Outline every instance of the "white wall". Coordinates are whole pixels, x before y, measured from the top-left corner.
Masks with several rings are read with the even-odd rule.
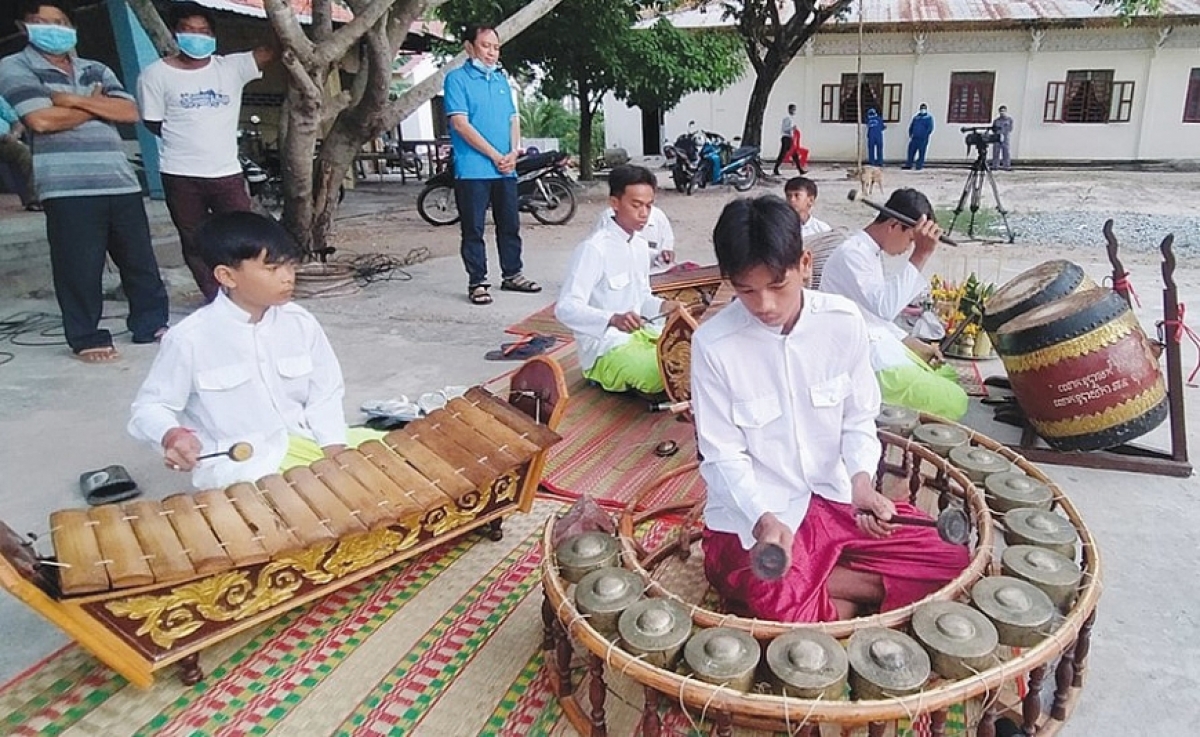
[[[959,123],[946,123],[951,73],[990,70],[995,76],[992,116],[1003,103],[1014,120],[1013,157],[1028,160],[1106,160],[1200,158],[1200,125],[1181,122],[1189,70],[1200,65],[1200,25],[1176,28],[1163,40],[1154,28],[1049,30],[1038,36],[1027,30],[938,33],[918,37],[908,33],[868,33],[862,67],[865,73],[884,73],[885,83],[903,83],[900,122],[890,123],[885,134],[885,159],[902,162],[907,149],[907,125],[920,102],[927,102],[937,124],[927,157],[943,161],[971,160]],[[779,148],[779,124],[789,102],[798,104],[796,120],[814,160],[853,160],[856,154],[856,125],[820,122],[821,85],[839,83],[842,74],[855,72],[858,46],[853,34],[825,33],[815,39],[811,55],[800,54],[775,85],[765,115],[762,139],[765,157],[773,159]],[[1131,119],[1129,123],[1084,124],[1042,122],[1047,83],[1065,81],[1068,69],[1113,69],[1115,81],[1135,82]],[[665,135],[671,141],[686,129],[688,121],[730,137],[740,135],[754,78],[749,70],[744,78],[720,94],[692,94],[665,115]],[[642,154],[640,113],[609,97],[605,102],[606,134],[609,146],[621,146],[634,156]]]
[[[435,138],[435,133],[431,103],[426,102],[401,122],[400,126],[403,138],[407,140],[431,140]],[[437,71],[438,67],[431,55],[427,55],[411,72],[408,79],[414,85],[433,75]]]

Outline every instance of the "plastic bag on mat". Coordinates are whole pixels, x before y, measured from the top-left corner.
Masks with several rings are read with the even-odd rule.
[[[563,516],[556,521],[552,535],[552,544],[556,550],[562,541],[570,537],[588,532],[602,532],[612,535],[616,534],[616,525],[614,519],[589,495],[585,494],[572,505]]]

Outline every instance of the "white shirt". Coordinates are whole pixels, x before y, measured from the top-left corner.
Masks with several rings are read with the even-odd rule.
[[[640,233],[628,234],[610,218],[590,234],[574,251],[555,309],[555,317],[573,331],[577,345],[581,368],[588,371],[603,354],[629,341],[630,335],[607,325],[611,315],[633,311],[647,317],[658,315],[663,299],[651,295],[649,279],[649,253],[647,241]]]
[[[708,488],[704,520],[709,529],[737,534],[745,550],[753,546],[753,526],[764,513],[771,512],[794,532],[804,520],[812,493],[839,503],[851,503],[851,477],[861,471],[874,475],[881,452],[874,422],[880,407],[880,392],[868,362],[867,326],[856,307],[842,297],[805,290],[803,310],[790,335],[762,324],[737,300],[700,326],[692,341],[691,390],[701,462],[700,471]]]
[[[794,127],[792,119],[790,115],[784,115],[781,126],[781,137],[789,137],[792,135],[792,131]]]
[[[205,67],[192,70],[172,67],[164,59],[153,63],[139,74],[138,97],[143,121],[162,121],[161,154],[161,171],[173,175],[207,178],[230,176],[241,172],[238,156],[237,133],[243,87],[247,82],[260,78],[261,73],[251,51],[227,56],[212,56]]]
[[[928,281],[914,265],[907,261],[892,274],[884,276],[883,253],[877,243],[863,230],[852,235],[830,255],[823,268],[820,283],[821,291],[845,296],[859,306],[868,325],[871,344],[871,362],[875,372],[910,362],[907,350],[901,341],[908,335],[894,321],[903,309],[928,286]]]
[[[669,220],[663,211],[656,206],[652,205],[648,221],[640,232],[643,238],[647,241],[650,252],[650,274],[662,273],[670,269],[674,264],[663,260],[663,252],[674,251],[675,238]],[[601,212],[596,222],[595,229],[600,229],[613,220],[616,212],[609,206]]]
[[[810,215],[807,221],[802,224],[802,238],[806,239],[821,233],[832,231],[832,227],[815,217]]]
[[[345,443],[346,431],[342,405],[344,389],[340,367],[321,326],[307,310],[292,303],[268,309],[259,323],[250,323],[250,316],[221,292],[212,303],[196,311],[165,333],[159,352],[132,406],[129,434],[162,452],[161,440],[169,429],[180,426],[194,430],[205,453],[225,451],[236,441],[250,442],[255,450],[252,458],[239,464],[225,457],[201,461],[192,473],[195,488],[221,488],[239,481],[253,481],[276,472],[287,451],[289,433],[303,436],[323,446]]]

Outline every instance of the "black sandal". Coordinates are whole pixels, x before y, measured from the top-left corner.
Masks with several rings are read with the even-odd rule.
[[[489,292],[489,285],[485,284],[480,284],[469,287],[468,294],[469,301],[474,305],[488,305],[492,303],[493,299]]]
[[[519,274],[515,276],[503,279],[501,283],[500,289],[506,291],[511,291],[527,293],[536,293],[542,291],[542,286],[531,280]]]

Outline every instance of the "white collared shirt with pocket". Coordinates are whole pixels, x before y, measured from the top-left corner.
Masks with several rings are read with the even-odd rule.
[[[790,334],[765,326],[736,301],[703,324],[692,339],[691,389],[703,478],[708,488],[704,520],[709,529],[737,534],[746,550],[754,544],[752,529],[762,515],[770,511],[794,532],[803,523],[812,493],[842,504],[851,502],[851,477],[860,472],[875,474],[881,450],[874,423],[880,407],[880,391],[869,365],[867,327],[857,308],[845,298],[805,290],[802,314]]]
[[[224,456],[201,461],[192,473],[195,488],[221,488],[239,481],[253,481],[277,471],[287,451],[290,433],[310,439],[323,447],[347,442],[343,405],[344,389],[340,367],[326,336],[316,319],[305,309],[292,303],[268,309],[259,323],[250,323],[250,316],[220,292],[214,302],[196,311],[166,333],[158,354],[133,403],[128,430],[134,438],[145,441],[161,453],[163,437],[169,429],[180,426],[194,430],[205,454],[224,451],[236,442],[249,442],[255,450],[251,459],[238,463]]]

